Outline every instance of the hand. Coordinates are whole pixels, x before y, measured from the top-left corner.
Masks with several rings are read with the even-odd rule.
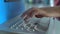
[[[60,13],[56,12],[52,12],[51,10],[51,13],[48,13],[48,12],[38,8],[32,8],[30,9],[23,13],[24,14],[20,17],[24,18],[24,20],[26,20],[33,17],[41,18],[44,17],[55,17],[53,18],[57,17],[60,17]]]
[[[43,16],[47,16],[45,14],[47,13],[42,10],[39,10],[39,8],[32,8],[23,13],[21,17],[25,19],[26,20],[33,17],[42,18]]]

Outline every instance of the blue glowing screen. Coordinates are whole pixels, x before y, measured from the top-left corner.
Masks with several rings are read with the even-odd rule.
[[[23,1],[25,0],[21,0],[20,2],[4,2],[4,0],[0,0],[0,24],[2,24],[12,18],[20,14],[25,10],[24,3]]]

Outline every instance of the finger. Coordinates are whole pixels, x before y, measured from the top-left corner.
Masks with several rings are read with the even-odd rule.
[[[37,18],[41,18],[45,16],[43,15],[41,15],[39,14],[34,16]]]
[[[28,16],[28,12],[29,13],[31,9],[28,9],[28,10],[24,12],[21,16],[22,17],[26,16],[27,14]]]
[[[31,17],[27,16],[23,19],[26,21]]]
[[[27,15],[28,15],[28,14],[31,10],[32,9],[28,9],[28,10],[24,12],[21,16],[22,17],[23,17]]]
[[[27,17],[25,18],[32,18],[33,16],[38,10],[34,8],[33,8],[31,9],[30,9],[26,11],[27,13],[26,12]]]
[[[37,12],[37,10],[30,10],[32,11],[28,13],[28,16],[33,17],[33,14],[34,16]]]
[[[32,8],[30,9],[29,9],[23,13],[24,14],[20,17],[24,18],[25,22],[26,21],[30,18],[32,18],[34,14],[38,11],[36,8]]]

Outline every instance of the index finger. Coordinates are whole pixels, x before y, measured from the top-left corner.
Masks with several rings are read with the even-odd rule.
[[[29,9],[22,14],[21,16],[22,18],[26,18],[27,16],[32,17],[33,16],[36,11],[37,13],[37,8],[31,8]]]

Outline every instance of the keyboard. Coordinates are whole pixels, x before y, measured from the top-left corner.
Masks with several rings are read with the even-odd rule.
[[[50,18],[46,18],[45,16],[44,18],[32,18],[28,20],[28,22],[26,23],[23,18],[21,18],[20,16],[16,16],[16,17],[6,22],[6,23],[3,24],[3,26],[4,28],[2,30],[9,31],[9,32],[15,32],[15,33],[26,33],[27,34],[27,33],[30,33],[30,34],[37,34],[37,33],[40,34],[41,33],[41,34],[46,34],[47,31],[47,32],[50,24]],[[43,22],[43,21],[46,21],[46,22]],[[45,19],[47,19],[45,20]],[[47,20],[48,20],[48,21]],[[1,28],[0,28],[1,29]]]

